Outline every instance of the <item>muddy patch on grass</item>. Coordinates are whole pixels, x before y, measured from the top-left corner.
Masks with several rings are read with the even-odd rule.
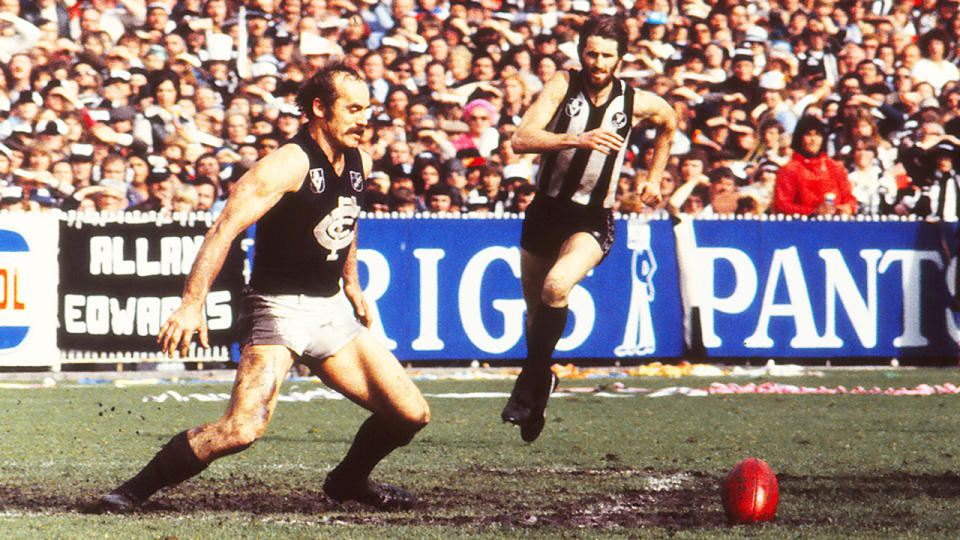
[[[142,515],[190,517],[199,513],[235,512],[266,521],[303,520],[324,523],[422,526],[531,528],[618,529],[626,530],[652,528],[683,530],[726,527],[719,497],[719,477],[699,472],[622,469],[522,469],[468,468],[443,485],[417,490],[418,501],[413,509],[393,512],[378,512],[354,503],[338,503],[327,498],[317,484],[308,486],[293,480],[240,475],[223,478],[197,478],[157,495],[137,511]],[[781,508],[776,523],[789,526],[816,525],[829,522],[830,515],[800,516],[783,511],[783,504],[791,499],[830,499],[833,504],[854,503],[870,493],[877,497],[960,497],[958,475],[920,475],[894,474],[865,477],[843,476],[810,477],[785,475],[779,475]],[[81,499],[76,493],[58,494],[48,486],[0,486],[0,512],[81,512],[99,493]],[[534,478],[559,487],[551,492],[532,488]],[[485,482],[471,482],[471,478],[485,478]]]

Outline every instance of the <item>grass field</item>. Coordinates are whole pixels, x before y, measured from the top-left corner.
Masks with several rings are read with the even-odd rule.
[[[732,395],[647,397],[645,393],[572,393],[551,400],[545,432],[532,446],[521,442],[517,431],[498,421],[505,397],[483,395],[508,392],[510,380],[417,380],[432,407],[433,421],[412,444],[393,455],[374,473],[380,478],[408,486],[422,498],[417,509],[387,514],[332,503],[320,493],[324,474],[341,458],[364,414],[345,400],[281,401],[267,435],[246,452],[216,462],[199,477],[157,495],[137,514],[121,516],[82,515],[77,508],[136,472],[170,436],[183,429],[220,416],[225,403],[215,396],[229,391],[229,383],[162,383],[119,388],[111,384],[61,384],[48,388],[0,388],[3,419],[0,440],[0,536],[6,538],[442,538],[495,537],[546,538],[933,538],[956,537],[960,505],[960,423],[957,415],[960,396],[810,395]],[[719,482],[737,461],[753,455],[767,461],[778,475],[781,499],[776,521],[765,526],[726,526],[718,492]],[[820,376],[789,377],[778,381],[793,385],[913,387],[919,384],[960,383],[957,369],[899,369],[874,371],[829,371]],[[726,377],[669,379],[656,377],[562,380],[561,388],[621,384],[629,388],[704,387],[715,381],[749,382]],[[294,379],[284,384],[284,396],[316,395],[323,385],[311,379]]]

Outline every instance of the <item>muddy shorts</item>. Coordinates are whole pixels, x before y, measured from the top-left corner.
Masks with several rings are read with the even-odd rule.
[[[298,355],[321,359],[330,356],[353,340],[364,328],[356,318],[353,306],[342,290],[332,297],[317,297],[302,295],[265,295],[250,293],[245,296],[239,322],[241,345],[283,345]]]
[[[526,211],[521,234],[521,247],[529,253],[552,260],[557,258],[563,243],[575,233],[582,232],[590,234],[598,243],[605,259],[614,244],[614,222],[612,212],[608,209],[598,209],[588,208],[572,203],[565,203],[553,198],[537,194]]]

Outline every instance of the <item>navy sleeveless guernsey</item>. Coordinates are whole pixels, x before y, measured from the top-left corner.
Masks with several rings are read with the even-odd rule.
[[[294,294],[328,297],[335,295],[340,289],[340,278],[347,254],[355,236],[356,221],[362,207],[365,180],[360,152],[352,148],[345,150],[345,163],[342,174],[338,175],[327,157],[304,126],[286,144],[297,144],[309,157],[309,170],[298,191],[285,193],[277,203],[256,224],[254,260],[250,285],[254,293],[271,295]]]

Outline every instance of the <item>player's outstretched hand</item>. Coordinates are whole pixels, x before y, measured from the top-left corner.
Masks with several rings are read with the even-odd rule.
[[[624,143],[624,138],[617,133],[602,129],[597,129],[585,132],[581,136],[579,147],[592,149],[607,154],[614,152],[619,152]]]
[[[181,358],[186,356],[194,333],[199,333],[199,341],[202,348],[209,349],[208,330],[201,308],[195,308],[189,305],[181,305],[177,310],[173,312],[161,328],[157,340],[163,352],[169,357],[173,356],[174,351],[178,351]]]

